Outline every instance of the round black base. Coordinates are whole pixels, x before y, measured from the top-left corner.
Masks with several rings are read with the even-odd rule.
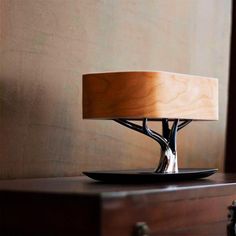
[[[199,178],[204,178],[209,176],[217,172],[217,169],[214,169],[198,168],[196,169],[179,169],[179,173],[156,173],[149,171],[145,170],[139,171],[141,170],[119,171],[103,171],[83,172],[83,174],[95,180],[104,182],[113,183],[155,183],[169,181],[180,181],[191,180]]]

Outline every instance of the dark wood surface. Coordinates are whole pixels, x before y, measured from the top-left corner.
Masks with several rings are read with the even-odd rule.
[[[51,194],[82,195],[98,195],[103,197],[116,196],[124,196],[127,194],[137,195],[158,193],[158,195],[162,193],[174,192],[191,191],[194,189],[199,190],[203,189],[202,193],[208,195],[210,190],[216,186],[219,194],[223,194],[221,192],[221,188],[225,188],[227,185],[228,192],[231,187],[236,189],[236,174],[229,174],[217,173],[207,178],[188,181],[183,181],[163,182],[147,184],[142,183],[140,184],[108,184],[92,180],[86,176],[72,177],[43,178],[29,179],[3,180],[0,181],[0,191],[36,192],[43,193]],[[205,190],[208,190],[207,194]]]
[[[93,181],[86,177],[57,178],[10,180],[0,181],[0,229],[1,235],[17,234],[26,235],[93,235],[116,236],[120,235],[124,236],[133,235],[134,226],[138,222],[146,222],[150,228],[150,235],[226,235],[228,207],[236,197],[236,175],[232,174],[224,174],[218,173],[206,179],[201,179],[193,181],[149,184],[129,184],[125,185],[113,184],[106,184]]]

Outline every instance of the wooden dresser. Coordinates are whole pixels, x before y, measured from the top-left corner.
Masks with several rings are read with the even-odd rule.
[[[222,174],[218,173],[208,178],[194,181],[163,183],[155,184],[132,184],[124,185],[99,183],[91,180],[86,177],[54,178],[17,180],[8,180],[0,181],[0,235],[69,235],[94,236],[92,235],[112,236],[161,235],[159,236],[172,235],[189,235],[193,236],[206,235],[222,236],[227,234],[227,229],[229,209],[228,208],[236,198],[236,174]]]

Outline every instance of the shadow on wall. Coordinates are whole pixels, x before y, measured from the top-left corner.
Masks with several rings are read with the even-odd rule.
[[[22,83],[18,80],[10,78],[0,78],[0,141],[0,178],[4,178],[49,176],[57,176],[63,174],[62,163],[65,155],[69,155],[70,148],[64,148],[72,142],[73,135],[67,135],[66,127],[60,127],[66,115],[68,119],[68,114],[66,111],[66,104],[63,103],[55,105],[47,87],[40,82],[30,80],[26,78],[21,79]]]

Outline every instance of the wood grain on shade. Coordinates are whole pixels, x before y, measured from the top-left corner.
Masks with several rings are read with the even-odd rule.
[[[83,118],[101,118],[105,119],[120,118],[140,119],[145,117],[150,118],[175,118],[205,120],[218,120],[218,79],[197,76],[158,71],[156,72],[115,72],[87,74],[83,75]]]

